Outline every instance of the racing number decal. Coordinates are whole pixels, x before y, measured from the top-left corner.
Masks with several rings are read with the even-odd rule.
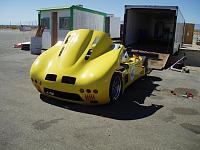
[[[135,66],[133,65],[130,70],[130,79],[133,80],[134,80],[135,72]]]

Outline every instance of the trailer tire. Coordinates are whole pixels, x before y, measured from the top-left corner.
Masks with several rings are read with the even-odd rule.
[[[146,75],[149,73],[148,60],[147,56],[146,58],[145,56],[143,63],[145,74]]]
[[[179,51],[177,51],[172,55],[177,56],[178,56],[178,55],[180,51],[180,47],[181,47],[179,43],[178,50]]]

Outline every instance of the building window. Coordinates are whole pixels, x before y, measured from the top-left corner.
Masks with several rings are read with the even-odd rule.
[[[46,29],[50,29],[50,18],[42,18],[41,21],[41,26],[42,26]]]
[[[70,30],[70,18],[68,17],[60,17],[59,20],[59,29],[68,30]]]

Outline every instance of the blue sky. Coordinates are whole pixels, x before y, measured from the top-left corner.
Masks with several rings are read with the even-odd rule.
[[[84,7],[93,9],[108,13],[115,14],[115,16],[120,16],[122,21],[123,19],[124,9],[124,5],[174,5],[179,6],[184,17],[186,21],[186,22],[190,22],[198,24],[200,24],[200,0],[14,0],[16,1],[10,0],[3,0],[1,1],[0,10],[0,24],[10,24],[10,20],[12,25],[13,24],[19,24],[21,20],[22,25],[23,24],[32,24],[32,23],[36,24],[37,18],[37,9],[45,7],[60,6],[65,5],[82,4]]]

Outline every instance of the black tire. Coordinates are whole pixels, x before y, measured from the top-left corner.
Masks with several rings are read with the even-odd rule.
[[[178,50],[179,51],[177,51],[172,55],[177,56],[178,56],[180,51],[181,45],[179,43]]]
[[[110,102],[110,103],[114,103],[118,101],[122,95],[122,87],[123,85],[121,77],[119,74],[114,74],[112,77],[110,84],[109,92]]]

